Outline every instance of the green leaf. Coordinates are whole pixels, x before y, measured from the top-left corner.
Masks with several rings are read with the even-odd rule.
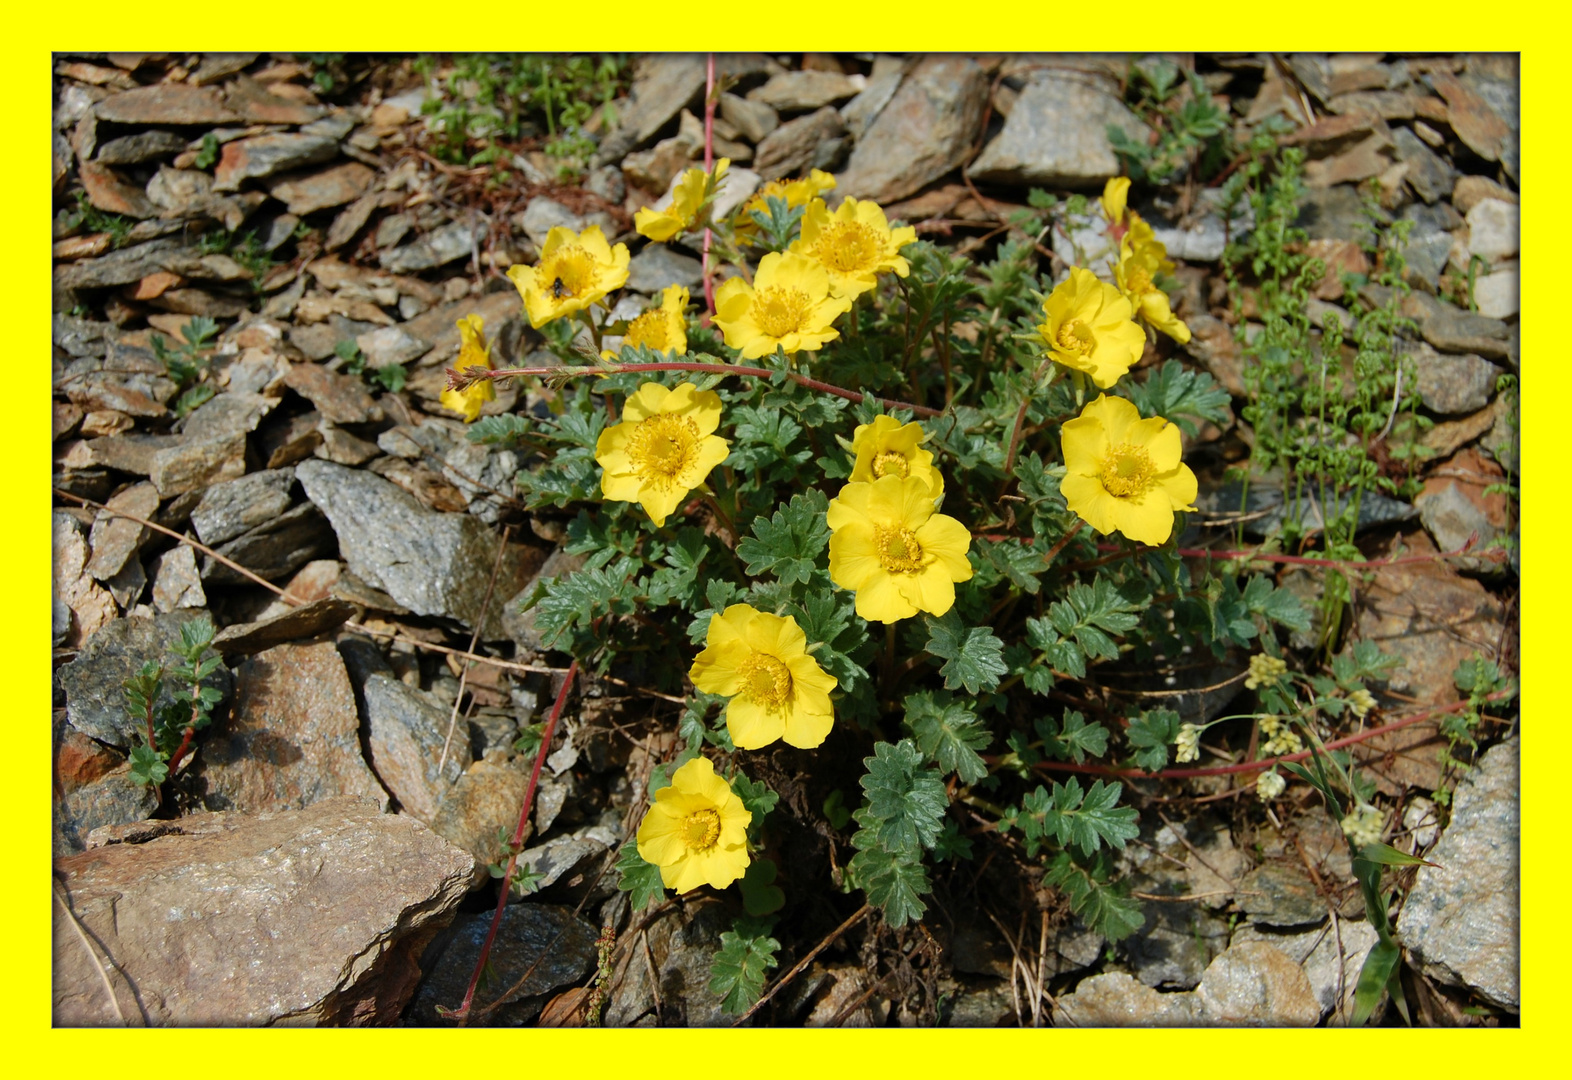
[[[1359,852],[1359,859],[1381,865],[1411,866],[1418,865],[1437,865],[1419,857],[1403,852],[1381,842],[1363,845]]]
[[[621,847],[617,868],[620,874],[618,890],[630,893],[630,906],[635,911],[639,911],[665,899],[665,891],[660,868],[648,863],[638,855],[637,840],[630,840]]]
[[[190,387],[181,394],[174,405],[174,411],[177,417],[184,418],[201,405],[212,399],[216,392],[212,382],[203,382]]]
[[[1275,588],[1267,577],[1260,575],[1255,575],[1250,578],[1241,594],[1241,599],[1246,609],[1253,614],[1259,615],[1289,629],[1303,633],[1311,629],[1311,615],[1296,595],[1285,589]]]
[[[1145,919],[1141,905],[1125,895],[1121,888],[1107,884],[1107,868],[1100,858],[1087,867],[1080,866],[1068,852],[1061,852],[1053,861],[1043,879],[1045,884],[1060,888],[1069,900],[1071,910],[1090,927],[1114,944],[1136,932],[1143,926]]]
[[[945,789],[937,770],[922,768],[922,757],[911,739],[903,739],[898,744],[876,743],[874,756],[862,759],[867,772],[860,781],[868,802],[866,810],[858,813],[858,823],[873,830],[880,846],[889,851],[918,855],[921,847],[932,847],[939,833],[941,820],[947,804]]]
[[[1129,396],[1144,417],[1158,416],[1173,422],[1193,438],[1199,429],[1196,421],[1220,424],[1226,419],[1230,398],[1229,393],[1218,385],[1210,374],[1189,369],[1179,360],[1170,359],[1159,368],[1154,368],[1142,383],[1128,383]]]
[[[734,791],[752,816],[749,827],[750,834],[754,833],[765,817],[772,811],[779,801],[779,795],[766,784],[761,781],[755,781],[740,772],[729,779]]]
[[[826,818],[833,829],[838,830],[843,829],[851,820],[852,812],[844,806],[844,795],[840,789],[836,789],[825,799],[822,808]]]
[[[929,654],[946,660],[939,673],[944,676],[946,688],[953,690],[963,685],[970,694],[994,690],[1009,669],[1002,659],[1003,644],[988,627],[964,627],[953,608],[941,618],[924,617],[930,634],[926,647]]]
[[[822,491],[811,489],[793,497],[789,504],[777,511],[768,519],[761,517],[754,521],[751,536],[742,538],[737,547],[737,554],[746,564],[748,575],[755,577],[772,573],[782,584],[807,583],[816,568],[818,559],[828,545],[830,531],[825,521],[828,500]]]
[[[1164,767],[1168,761],[1168,747],[1176,741],[1181,725],[1181,719],[1178,713],[1167,709],[1153,709],[1130,718],[1125,733],[1126,740],[1135,751],[1133,757],[1136,764],[1147,771],[1154,772]]]
[[[162,784],[168,775],[168,768],[165,757],[153,748],[140,743],[133,746],[130,751],[130,775],[133,780],[144,785],[155,786]]]
[[[917,858],[894,853],[876,847],[858,851],[846,867],[853,880],[864,889],[871,904],[880,908],[888,925],[897,929],[909,921],[919,921],[927,909],[919,897],[931,891],[931,884],[921,863]]]
[[[1120,653],[1111,635],[1123,635],[1139,625],[1140,619],[1136,612],[1142,606],[1125,598],[1107,578],[1099,575],[1090,586],[1078,583],[1067,588],[1064,599],[1049,606],[1048,621],[1061,638],[1072,638],[1088,658],[1116,659]],[[1075,659],[1065,654],[1056,658],[1050,655],[1050,660],[1056,668],[1074,674],[1070,668],[1060,666],[1059,660],[1074,664]]]
[[[1137,813],[1133,808],[1116,806],[1123,785],[1098,780],[1084,794],[1076,778],[1072,777],[1064,784],[1054,783],[1051,793],[1041,786],[1025,798],[1017,822],[1026,838],[1028,855],[1035,855],[1044,840],[1051,838],[1062,847],[1073,843],[1088,855],[1095,853],[1101,842],[1117,849],[1138,835]]]
[[[987,765],[976,751],[986,747],[992,739],[990,733],[980,726],[977,717],[970,707],[946,691],[924,692],[907,696],[903,704],[905,723],[926,759],[935,762],[943,773],[955,773],[963,783],[972,784],[987,774]]]
[[[466,437],[472,443],[488,445],[506,449],[517,446],[531,432],[531,420],[528,416],[516,414],[504,414],[496,416],[482,417],[467,428]]]
[[[771,859],[757,858],[750,863],[740,885],[745,909],[750,915],[760,917],[772,914],[784,906],[785,898],[783,890],[773,884],[778,874],[778,867]]]
[[[721,933],[721,945],[712,962],[709,990],[722,998],[722,1011],[730,1015],[741,1014],[757,1002],[762,993],[767,971],[777,966],[775,954],[780,947],[779,941],[767,935],[773,920],[738,919],[733,924],[733,930]]]
[[[1043,739],[1046,752],[1059,760],[1073,759],[1077,764],[1081,763],[1086,755],[1099,758],[1107,751],[1109,732],[1101,723],[1095,722],[1088,724],[1081,712],[1070,710],[1065,713],[1062,725],[1056,725],[1050,717],[1041,718],[1036,725],[1039,736]]]
[[[1353,1026],[1363,1026],[1375,1010],[1388,983],[1396,968],[1402,952],[1393,940],[1385,939],[1378,942],[1367,955],[1357,981],[1355,993],[1355,1007],[1351,1021]]]

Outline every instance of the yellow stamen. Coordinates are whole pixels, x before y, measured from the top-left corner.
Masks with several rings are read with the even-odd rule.
[[[779,658],[768,654],[755,652],[739,667],[745,683],[745,692],[751,701],[770,710],[777,709],[786,704],[790,698],[792,687],[792,680],[789,669]]]
[[[1144,494],[1151,485],[1155,471],[1145,447],[1124,443],[1113,448],[1103,460],[1099,475],[1100,483],[1109,494],[1122,498],[1137,498]]]
[[[631,322],[622,344],[629,346],[643,345],[658,351],[669,348],[669,322],[666,311],[658,309],[641,314]]]
[[[703,852],[713,847],[717,841],[720,830],[720,816],[716,810],[706,808],[694,812],[685,819],[680,828],[681,838],[690,851]]]
[[[869,269],[877,264],[881,250],[878,233],[871,227],[859,221],[834,221],[820,235],[813,248],[814,257],[832,271],[843,273],[853,273]]]
[[[870,467],[876,479],[892,473],[905,479],[910,473],[910,463],[906,456],[895,451],[884,451],[875,456]]]
[[[691,486],[678,480],[693,464],[701,438],[697,424],[691,418],[670,414],[659,414],[639,421],[628,437],[627,454],[644,481],[659,487]]]
[[[772,286],[757,291],[751,309],[752,318],[767,337],[782,338],[799,330],[807,318],[811,299],[803,290],[792,287]]]
[[[913,531],[902,527],[875,525],[875,544],[881,566],[887,572],[893,574],[920,572],[924,565],[924,551]]]
[[[580,245],[570,245],[557,250],[549,262],[544,262],[536,269],[537,283],[541,290],[554,299],[572,299],[593,288],[597,274],[596,265],[592,256]]]
[[[1060,327],[1056,336],[1056,344],[1062,351],[1079,354],[1083,354],[1090,351],[1094,341],[1091,331],[1081,320],[1071,320]]]

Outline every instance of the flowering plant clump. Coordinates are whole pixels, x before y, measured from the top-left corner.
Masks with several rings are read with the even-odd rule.
[[[1381,706],[1369,690],[1385,670],[1378,650],[1334,659],[1324,683],[1296,679],[1277,655],[1287,634],[1312,628],[1296,595],[1197,515],[1202,470],[1223,471],[1203,431],[1226,420],[1230,396],[1172,352],[1190,333],[1162,282],[1176,267],[1151,228],[1130,209],[1130,181],[1116,178],[1103,193],[1109,281],[1086,252],[1056,263],[1040,241],[1100,213],[1091,200],[1039,193],[972,257],[937,247],[877,202],[847,196],[832,208],[828,173],[768,183],[733,214],[714,214],[715,188],[747,176],[721,163],[680,177],[666,209],[640,211],[637,230],[652,243],[683,243],[702,255],[702,289],[672,282],[630,323],[614,322],[603,298],[626,283],[627,251],[594,231],[553,230],[537,264],[509,271],[556,360],[525,368],[473,366],[450,373],[456,394],[487,378],[525,379],[537,400],[530,415],[478,420],[470,438],[518,453],[518,500],[579,568],[536,584],[525,601],[541,646],[649,702],[650,806],[616,870],[639,910],[676,889],[737,887],[724,902],[742,906],[714,970],[740,1012],[757,1000],[773,945],[769,920],[798,918],[812,889],[859,891],[891,928],[924,919],[932,894],[956,902],[983,858],[1032,867],[1032,889],[1057,890],[1066,909],[1112,943],[1138,932],[1146,917],[1119,877],[1117,852],[1141,830],[1120,777],[1161,773],[1227,750],[1239,791],[1275,800],[1342,718],[1361,718]],[[1172,679],[1151,690],[1142,673],[1211,671],[1229,668],[1223,687],[1254,697],[1254,711],[1221,716]]]

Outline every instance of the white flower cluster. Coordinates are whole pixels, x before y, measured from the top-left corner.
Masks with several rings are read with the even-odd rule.
[[[1176,749],[1175,760],[1181,763],[1198,761],[1199,756],[1199,739],[1202,729],[1192,723],[1183,723],[1176,739]]]
[[[1351,710],[1357,718],[1364,719],[1377,704],[1374,697],[1367,689],[1360,687],[1349,694],[1347,699]]]
[[[1264,756],[1271,757],[1299,752],[1302,748],[1302,743],[1299,737],[1291,728],[1287,721],[1274,715],[1262,716],[1259,722],[1260,733],[1265,740],[1262,744],[1261,751]]]
[[[1261,773],[1256,783],[1257,796],[1263,802],[1268,802],[1282,793],[1286,786],[1285,779],[1274,770]]]
[[[1345,835],[1356,849],[1379,842],[1383,831],[1384,815],[1380,810],[1366,803],[1361,803],[1344,818],[1340,824]]]
[[[1263,653],[1252,656],[1249,662],[1249,674],[1245,682],[1245,687],[1252,690],[1269,683],[1275,682],[1287,672],[1287,664],[1283,659],[1272,657]]]

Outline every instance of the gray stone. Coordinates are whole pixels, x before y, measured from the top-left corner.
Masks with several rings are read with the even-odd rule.
[[[753,165],[758,174],[766,180],[805,174],[812,168],[824,168],[832,164],[843,146],[844,127],[838,113],[833,107],[825,106],[817,111],[785,123],[772,132],[759,144]]]
[[[1418,316],[1420,333],[1427,342],[1442,352],[1474,353],[1490,359],[1504,359],[1516,366],[1513,360],[1514,348],[1511,342],[1512,331],[1503,321],[1480,314],[1460,310],[1448,304],[1427,297],[1419,303],[1428,305]]]
[[[311,560],[331,553],[333,549],[333,533],[322,513],[312,503],[304,503],[271,520],[266,521],[216,548],[217,552],[269,581],[288,576]],[[210,557],[204,557],[202,573],[203,581],[211,585],[249,583],[248,579]]]
[[[151,273],[164,269],[164,262],[181,250],[180,241],[173,238],[159,238],[124,248],[96,258],[83,259],[56,265],[53,270],[53,285],[56,291],[90,288],[100,288],[134,283]]]
[[[570,835],[558,837],[536,846],[525,849],[520,855],[520,863],[539,875],[540,890],[554,889],[557,896],[578,898],[591,888],[607,855],[620,841],[617,823],[613,820],[610,825],[595,823],[576,830]],[[604,895],[613,886],[608,877],[600,880],[598,887]]]
[[[1322,1012],[1321,1004],[1305,971],[1286,954],[1263,942],[1247,942],[1231,947],[1211,964],[1194,993],[1200,1009],[1200,1023],[1206,1026],[1229,1027],[1312,1027],[1319,1022]]]
[[[782,72],[771,77],[766,83],[747,92],[746,100],[764,104],[779,112],[807,112],[854,97],[865,88],[866,79],[859,75],[846,75],[839,72],[812,70]]]
[[[139,164],[160,158],[173,156],[185,150],[187,140],[170,132],[157,129],[152,129],[111,140],[99,146],[96,155],[96,160],[104,164],[117,165]]]
[[[282,468],[247,474],[240,478],[212,485],[205,490],[198,505],[191,513],[191,523],[202,542],[210,546],[232,539],[248,530],[282,515],[291,505],[290,493],[295,479],[293,468]]]
[[[88,835],[94,830],[106,826],[125,825],[149,818],[158,808],[157,788],[132,779],[129,765],[122,765],[96,780],[57,795],[53,805],[55,856],[67,855],[84,849]]]
[[[702,284],[702,261],[673,250],[670,245],[651,243],[630,259],[626,289],[653,296],[669,285],[676,284],[687,286],[691,291]]]
[[[1492,318],[1504,319],[1518,314],[1520,303],[1520,271],[1515,263],[1476,280],[1473,295],[1480,314]]]
[[[1399,127],[1393,131],[1393,140],[1398,160],[1407,166],[1406,179],[1415,192],[1427,203],[1434,203],[1452,192],[1457,172],[1428,147],[1409,128]]]
[[[358,438],[324,420],[320,425],[322,441],[312,452],[315,457],[342,465],[359,466],[379,456],[380,452],[375,444]]]
[[[1117,89],[1105,80],[1075,71],[1050,69],[1039,71],[1018,98],[1000,134],[991,141],[968,170],[973,180],[1016,185],[1046,185],[1086,189],[1101,186],[1105,180],[1120,173],[1120,163],[1109,142],[1106,128],[1112,123],[1137,140],[1145,135],[1144,126],[1117,96]]]
[[[1432,290],[1438,287],[1441,276],[1445,271],[1454,242],[1451,230],[1461,224],[1460,218],[1444,201],[1431,206],[1416,202],[1403,209],[1402,219],[1414,222],[1404,253],[1408,263],[1408,275],[1411,285],[1416,279]]]
[[[142,545],[150,537],[150,531],[137,522],[110,511],[120,511],[150,520],[158,509],[159,497],[152,484],[142,482],[128,487],[110,498],[105,505],[108,509],[99,513],[93,524],[90,539],[92,555],[85,568],[94,578],[104,582],[119,573],[139,552]]]
[[[475,228],[465,222],[454,222],[434,230],[421,239],[402,247],[382,251],[378,256],[381,267],[392,273],[408,274],[439,267],[471,254],[479,238]]]
[[[270,194],[275,198],[285,202],[290,214],[302,215],[356,201],[366,194],[376,176],[375,171],[360,162],[346,162],[301,174],[292,174],[275,180],[269,187]]]
[[[237,140],[224,145],[214,176],[214,191],[236,191],[245,180],[263,178],[285,171],[329,160],[338,155],[338,140],[327,136],[301,133],[284,133]]]
[[[1242,504],[1246,514],[1268,511],[1263,517],[1252,517],[1242,524],[1247,535],[1264,537],[1278,531],[1291,512],[1283,493],[1280,476],[1255,477],[1247,492],[1236,481],[1204,492],[1198,496],[1197,505],[1211,515],[1238,514]],[[1368,489],[1360,498],[1356,530],[1362,532],[1371,528],[1414,519],[1419,515],[1412,505]],[[1297,519],[1308,530],[1321,530],[1325,521],[1319,493],[1312,492],[1300,496]],[[1334,516],[1346,510],[1350,496],[1346,493],[1333,493],[1330,507]]]
[[[473,762],[444,795],[431,822],[434,831],[457,846],[471,852],[480,867],[505,859],[497,844],[499,828],[511,835],[517,824],[529,776],[520,770],[482,760]],[[455,743],[466,738],[468,731],[460,729],[453,737]]]
[[[150,480],[164,498],[203,488],[215,483],[237,478],[245,474],[246,435],[241,432],[202,440],[183,440],[180,444],[155,452],[151,459]]]
[[[309,497],[327,514],[338,537],[342,556],[357,575],[388,593],[397,602],[420,614],[445,616],[470,625],[478,617],[490,573],[497,556],[499,539],[473,516],[435,513],[389,482],[375,475],[319,461],[306,461],[297,466],[297,474]],[[534,550],[510,546],[503,556],[494,591],[497,598],[515,595],[533,567]],[[498,603],[492,603],[483,636],[490,641],[504,635]]]
[[[89,411],[114,411],[137,417],[162,419],[169,414],[164,404],[174,396],[176,384],[164,377],[140,372],[128,373],[120,371],[90,371],[68,381],[64,388],[67,399]]]
[[[616,233],[614,220],[603,211],[594,211],[585,215],[576,214],[559,202],[547,196],[538,196],[530,201],[527,207],[515,220],[535,246],[543,249],[551,228],[564,227],[576,233],[581,232],[590,225],[600,225],[604,234],[609,238]]]
[[[841,116],[851,138],[860,141],[868,128],[894,96],[902,81],[908,61],[897,57],[879,56],[874,59],[873,68],[862,91],[853,99],[841,108]]]
[[[521,648],[530,652],[542,652],[544,647],[535,625],[535,609],[522,610],[524,604],[539,585],[564,575],[572,574],[583,566],[586,556],[570,554],[558,547],[547,557],[533,578],[502,606],[501,623],[506,634]]]
[[[888,203],[910,196],[960,165],[971,152],[988,94],[988,77],[981,66],[968,57],[937,55],[919,60],[859,140],[844,171],[840,175],[836,193]]]
[[[209,126],[235,122],[240,118],[225,105],[216,90],[175,83],[164,83],[125,91],[98,102],[94,110],[98,120],[137,125]]]
[[[1485,198],[1476,203],[1467,213],[1466,219],[1469,229],[1467,250],[1490,263],[1516,255],[1519,249],[1520,207],[1514,203],[1495,198]]]
[[[620,110],[619,126],[602,143],[594,158],[594,164],[600,166],[618,160],[630,151],[645,145],[681,111],[694,103],[702,94],[706,76],[704,58],[696,54],[650,54],[640,57],[627,105]]]
[[[1413,355],[1416,371],[1416,389],[1424,406],[1433,412],[1449,416],[1475,412],[1488,405],[1494,393],[1497,377],[1503,373],[1499,367],[1474,354],[1440,353],[1426,346],[1420,346]]]
[[[441,474],[462,493],[468,502],[468,512],[487,524],[496,525],[510,501],[503,493],[509,490],[519,467],[518,456],[512,451],[494,451],[486,446],[465,441],[451,448],[445,457]]]
[[[1499,395],[1494,404],[1493,417],[1490,429],[1481,440],[1480,447],[1509,472],[1517,473],[1521,425],[1519,401],[1516,391]]]
[[[1359,973],[1366,957],[1378,939],[1374,928],[1364,920],[1339,920],[1335,929],[1331,924],[1298,934],[1269,933],[1248,924],[1240,926],[1231,941],[1235,946],[1250,941],[1262,942],[1281,952],[1303,969],[1324,1015],[1333,1014],[1329,1022],[1335,1026],[1346,1026],[1351,1018]]]
[[[110,622],[95,633],[75,659],[57,670],[54,681],[65,694],[68,720],[77,731],[116,748],[127,749],[133,744],[133,734],[142,734],[146,720],[127,716],[122,684],[150,660],[166,665],[175,661],[169,646],[180,641],[180,628],[185,622],[208,617],[205,611],[181,610],[151,617],[134,614]],[[202,684],[220,691],[223,696],[213,713],[218,716],[232,695],[233,681],[228,669],[220,665]],[[159,698],[160,706],[174,702],[172,680],[167,679]]]
[[[301,645],[278,645],[242,663],[236,670],[236,702],[231,717],[202,735],[198,760],[204,809],[258,812],[300,808],[339,795],[371,798],[385,810],[388,799],[362,757],[356,700],[339,653],[332,641]]]
[[[80,645],[100,628],[118,615],[119,610],[113,598],[86,570],[89,552],[83,523],[70,513],[57,509],[52,512],[52,576],[54,607],[54,636],[56,644]]]
[[[384,416],[381,406],[373,399],[361,380],[353,376],[335,373],[316,363],[293,364],[285,380],[287,386],[311,402],[326,420],[339,424],[353,424],[381,421]]]
[[[1314,884],[1301,866],[1284,862],[1270,862],[1252,870],[1240,881],[1240,889],[1243,894],[1240,907],[1258,924],[1279,927],[1302,926],[1324,920],[1328,914],[1327,904],[1319,895]]]
[[[730,930],[733,916],[720,904],[676,905],[656,917],[644,931],[653,964],[629,962],[612,986],[603,1021],[605,1027],[728,1027],[736,1018],[721,1011],[721,998],[710,990],[710,963],[720,944],[720,934]],[[657,977],[660,1005],[656,1004]]]
[[[232,390],[214,397],[193,411],[185,420],[182,433],[188,442],[207,442],[247,434],[256,430],[262,419],[278,405],[279,398]]]
[[[1451,822],[1428,857],[1436,866],[1421,866],[1398,921],[1398,929],[1413,956],[1428,975],[1450,985],[1465,985],[1496,1006],[1516,1012],[1519,1008],[1519,740],[1515,737],[1488,750],[1455,793]]]
[[[321,801],[303,810],[264,814],[187,815],[175,831],[141,843],[111,843],[55,862],[66,904],[97,949],[107,953],[115,1003],[111,1005],[98,968],[64,910],[54,905],[52,1022],[58,1026],[116,1026],[121,1016],[148,1026],[338,1026],[394,1023],[415,988],[420,953],[461,902],[469,880],[470,858],[410,818],[381,814],[376,801],[346,798]]]
[[[1147,208],[1142,211],[1143,217],[1152,226],[1155,238],[1164,244],[1171,259],[1197,262],[1214,262],[1221,258],[1226,244],[1231,240],[1237,242],[1254,229],[1254,213],[1247,204],[1240,207],[1241,213],[1229,224],[1224,221],[1221,210],[1221,197],[1216,189],[1204,189],[1199,194],[1198,205],[1182,225],[1171,223],[1167,209]]]
[[[595,965],[597,930],[567,907],[528,902],[506,906],[488,960],[496,976],[475,998],[476,1009],[494,1005],[502,994],[507,994],[506,1004],[483,1017],[471,1021],[471,1026],[511,1027],[531,1023],[539,1013],[547,992],[581,982]],[[461,1004],[494,915],[488,912],[459,916],[445,942],[432,946],[442,950],[423,965],[430,972],[419,987],[406,1019],[408,1023],[427,1026],[450,1026],[438,1009],[455,1009]]]
[[[385,787],[398,799],[402,811],[430,824],[435,818],[441,801],[471,763],[467,732],[461,731],[453,738],[444,762],[443,751],[450,714],[426,693],[408,686],[387,674],[372,672],[362,686],[372,768]]]
[[[1160,993],[1126,974],[1118,972],[1098,975],[1082,980],[1071,994],[1060,997],[1055,1017],[1055,1026],[1082,1028],[1109,1027],[1180,1027],[1197,1026],[1203,1022],[1199,1005],[1194,992]]]
[[[764,102],[727,93],[721,95],[718,104],[720,115],[752,143],[757,144],[779,126],[780,120],[776,110]]]
[[[1367,219],[1363,216],[1359,194],[1355,185],[1341,184],[1326,188],[1314,188],[1307,191],[1301,203],[1300,212],[1294,223],[1296,227],[1305,229],[1309,239],[1357,240],[1368,233],[1362,230]]]
[[[1472,498],[1453,477],[1442,477],[1428,482],[1426,488],[1413,500],[1424,526],[1441,551],[1457,551],[1473,537],[1478,545],[1486,545],[1505,532],[1493,522],[1478,498]],[[1467,555],[1458,559],[1459,567],[1476,572],[1493,572],[1499,570],[1497,566],[1482,558]]]
[[[584,189],[613,205],[621,205],[626,197],[626,185],[620,169],[609,165],[592,170],[584,182]]]
[[[340,626],[354,615],[354,604],[334,597],[323,597],[254,622],[230,625],[215,635],[213,647],[226,657],[248,656],[297,639],[314,637]]]
[[[376,368],[397,364],[404,364],[419,358],[431,350],[431,344],[413,336],[400,326],[388,326],[360,335],[355,339],[369,366]]]
[[[180,544],[158,556],[151,563],[154,584],[152,597],[155,608],[162,614],[183,608],[206,608],[207,602],[196,563],[194,549],[185,544]]]

